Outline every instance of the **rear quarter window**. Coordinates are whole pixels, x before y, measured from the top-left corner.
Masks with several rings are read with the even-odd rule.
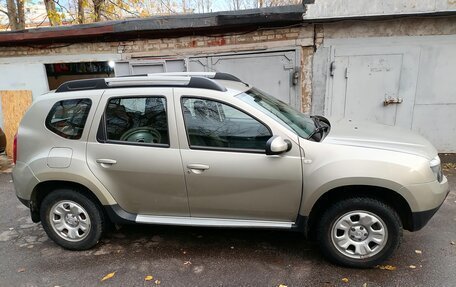
[[[82,135],[90,109],[92,103],[90,99],[72,99],[70,100],[63,100],[56,103],[54,105],[51,109],[46,119],[46,127],[51,131],[64,138],[71,139],[80,139]]]

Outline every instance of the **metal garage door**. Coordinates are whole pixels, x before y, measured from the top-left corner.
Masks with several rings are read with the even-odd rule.
[[[159,73],[168,72],[186,72],[186,63],[184,59],[153,59],[151,60],[138,60],[124,61],[116,62],[115,69],[115,76],[122,76],[131,75]]]
[[[333,62],[331,64],[331,82],[330,92],[326,107],[326,114],[336,118],[350,118],[356,120],[366,120],[394,126],[395,125],[411,129],[415,94],[418,66],[412,63],[419,60],[419,51],[411,48],[386,48],[378,47],[376,48],[344,48],[335,50]]]
[[[325,102],[325,114],[335,118],[341,118],[345,117],[360,120],[366,120],[394,126],[399,126],[416,131],[424,136],[432,142],[440,152],[456,152],[456,126],[452,123],[456,122],[456,98],[451,87],[456,79],[452,70],[456,62],[454,51],[456,47],[456,41],[452,43],[445,42],[439,43],[434,40],[427,42],[423,45],[406,46],[399,45],[383,46],[331,46],[332,53],[329,82]]]
[[[289,104],[299,109],[301,102],[299,90],[299,83],[293,84],[293,77],[294,73],[299,73],[299,68],[296,68],[298,63],[296,51],[285,51],[265,53],[250,53],[231,55],[200,57],[189,57],[189,71],[214,71],[230,73],[235,75],[244,81],[257,87]]]

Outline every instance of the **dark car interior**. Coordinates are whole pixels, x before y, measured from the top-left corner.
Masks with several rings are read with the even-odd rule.
[[[270,132],[266,126],[249,116],[224,104],[214,101],[184,98],[183,101],[183,111],[187,132],[191,146],[203,147],[246,149],[264,150],[268,139],[272,136]],[[227,115],[225,111],[230,111],[231,115]]]
[[[133,109],[125,106],[124,99],[118,98],[110,100],[106,110],[106,125],[107,139],[117,141],[127,141],[140,143],[159,144],[169,144],[166,108],[166,103],[164,98],[154,97],[138,98],[138,100],[145,100],[144,106],[143,110]]]

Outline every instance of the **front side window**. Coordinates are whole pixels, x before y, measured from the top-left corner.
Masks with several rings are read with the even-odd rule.
[[[55,103],[48,115],[45,124],[48,129],[62,137],[69,139],[80,139],[82,135],[91,105],[91,99],[73,99],[71,100],[63,100]]]
[[[120,143],[124,142],[129,143],[143,144],[164,145],[169,146],[169,140],[167,116],[166,101],[165,97],[153,96],[146,97],[136,97],[114,98],[110,99],[106,108],[105,115],[105,128],[107,141]]]
[[[294,109],[285,103],[254,88],[253,88],[237,96],[241,100],[261,111],[272,118],[276,120],[284,126],[297,134],[301,137],[306,139],[310,136],[314,134],[316,127],[315,121],[310,117]]]
[[[265,125],[249,115],[229,105],[216,101],[197,98],[190,98],[186,97],[182,99],[182,106],[185,124],[189,142],[190,148],[204,148],[250,150],[264,151],[266,147],[266,142],[272,135],[270,131]]]

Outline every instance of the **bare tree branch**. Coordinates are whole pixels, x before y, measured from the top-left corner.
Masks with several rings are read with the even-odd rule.
[[[110,3],[122,10],[128,13],[137,17],[141,16],[140,15],[136,13],[130,11],[119,5],[113,1],[112,0],[108,0]]]
[[[72,20],[72,21],[76,21],[76,20],[71,12],[64,6],[59,3],[59,0],[53,0],[55,4],[59,6],[61,9],[65,10],[68,14],[69,15],[71,16]]]

